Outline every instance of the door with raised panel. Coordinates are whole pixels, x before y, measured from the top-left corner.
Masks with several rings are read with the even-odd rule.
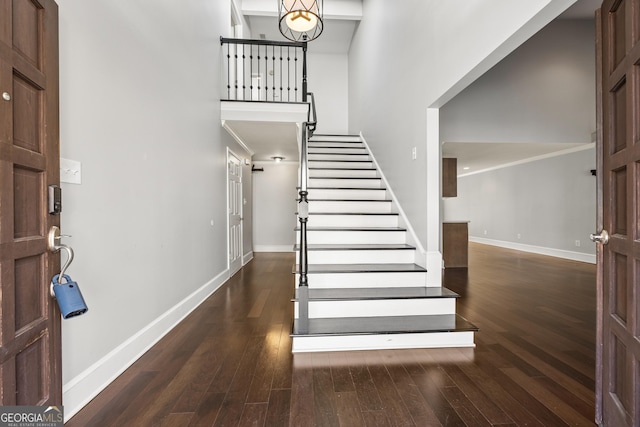
[[[600,167],[599,173],[602,187],[602,227],[609,235],[608,244],[604,240],[598,248],[601,289],[598,310],[598,354],[597,417],[605,426],[640,426],[640,0],[605,0],[599,12],[599,98],[602,110],[602,137]]]
[[[0,0],[0,302],[0,405],[57,405],[62,404],[60,316],[55,300],[49,296],[49,284],[59,265],[59,255],[51,254],[47,248],[47,231],[54,225],[59,225],[59,217],[47,214],[47,185],[59,183],[58,78],[58,9],[54,0]]]
[[[227,183],[228,193],[228,247],[229,271],[231,276],[242,267],[243,241],[242,212],[243,208],[242,177],[242,168],[240,159],[232,152],[228,149],[227,153],[228,175]]]

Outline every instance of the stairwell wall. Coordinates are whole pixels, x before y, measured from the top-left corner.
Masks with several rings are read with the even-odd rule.
[[[370,0],[363,3],[363,18],[356,31],[349,54],[349,133],[363,133],[415,230],[427,253],[440,254],[440,198],[438,181],[441,155],[438,148],[426,144],[439,144],[437,110],[443,104],[572,4],[576,0],[536,0],[524,3],[505,0],[476,0],[461,2],[444,2],[433,0],[414,0],[403,2],[402,7],[383,0]],[[415,146],[416,158],[411,158]]]

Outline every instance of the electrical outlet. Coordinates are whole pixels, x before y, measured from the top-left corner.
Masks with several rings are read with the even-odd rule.
[[[581,243],[580,240],[575,240],[575,245],[576,247],[580,247]]]
[[[487,235],[487,230],[484,230],[483,233],[485,235]]]
[[[521,239],[521,235],[519,232],[517,235],[517,239]]]

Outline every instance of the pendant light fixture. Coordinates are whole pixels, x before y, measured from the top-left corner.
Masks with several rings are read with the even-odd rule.
[[[279,27],[280,31],[284,37],[290,40],[298,42],[305,42],[313,40],[319,36],[323,30],[323,0],[278,0],[279,6]]]

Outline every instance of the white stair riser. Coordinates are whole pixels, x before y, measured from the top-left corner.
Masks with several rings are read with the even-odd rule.
[[[307,240],[308,244],[402,244],[406,242],[406,231],[362,231],[342,230],[338,231],[314,230],[307,230]],[[296,242],[299,242],[299,232],[296,232]]]
[[[360,212],[375,213],[391,213],[392,203],[389,201],[374,202],[370,201],[329,201],[309,200],[309,212],[314,213],[330,212],[331,213],[356,213]]]
[[[373,162],[352,162],[318,161],[313,161],[309,162],[309,166],[313,168],[348,169],[369,169],[373,168]]]
[[[474,347],[474,332],[445,332],[398,334],[361,335],[339,336],[320,336],[292,337],[292,352],[296,353],[303,352],[364,350],[388,349],[433,348]]]
[[[309,177],[314,178],[332,178],[373,178],[378,177],[377,171],[374,169],[361,169],[353,170],[343,169],[339,170],[333,169],[309,169]]]
[[[308,282],[309,288],[315,288],[320,289],[345,287],[346,288],[409,287],[427,287],[426,272],[365,272],[363,273],[334,273],[308,274]],[[296,287],[299,282],[299,275],[296,274],[295,281]]]
[[[308,160],[318,160],[333,161],[340,160],[353,162],[364,161],[369,161],[371,160],[368,154],[308,154]]]
[[[316,199],[347,200],[385,200],[387,196],[386,190],[382,189],[327,189],[309,188],[309,198]]]
[[[382,188],[382,179],[371,179],[349,178],[312,178],[308,180],[308,186],[312,188],[315,187],[344,188]]]
[[[364,146],[356,147],[335,147],[331,148],[323,146],[318,147],[309,147],[308,154],[357,154],[368,155],[368,151]]]
[[[318,214],[309,216],[308,225],[310,227],[332,226],[339,227],[353,227],[357,226],[364,227],[397,227],[399,219],[397,215],[324,215]]]
[[[364,264],[387,263],[413,263],[415,259],[415,251],[410,249],[403,249],[399,250],[308,250],[308,264]],[[296,262],[299,263],[299,252],[296,252]]]
[[[324,148],[329,148],[329,149],[333,148],[338,150],[343,149],[360,149],[367,148],[361,143],[337,142],[316,142],[310,141],[308,145],[308,149],[310,150]]]
[[[341,142],[346,142],[351,143],[356,142],[361,143],[361,137],[356,135],[352,136],[345,136],[339,135],[337,136],[333,135],[329,135],[315,134],[310,140],[311,143],[318,143]]]
[[[454,298],[435,298],[431,299],[399,299],[377,300],[329,301],[309,301],[309,318],[367,317],[404,316],[455,314],[456,306],[456,302]],[[299,307],[298,302],[294,303],[294,316],[298,319]]]

